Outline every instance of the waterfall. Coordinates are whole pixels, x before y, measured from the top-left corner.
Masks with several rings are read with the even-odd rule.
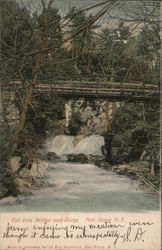
[[[88,137],[86,137],[80,141],[74,149],[74,153],[76,154],[83,153],[87,155],[89,154],[98,155],[102,155],[101,148],[103,144],[104,146],[104,138],[102,136],[96,135],[92,135]]]
[[[59,135],[55,137],[51,140],[47,141],[46,146],[48,152],[54,152],[59,156],[67,154],[73,153],[73,145],[74,137],[72,136]]]
[[[82,153],[88,155],[90,154],[95,155],[102,155],[101,148],[103,144],[104,146],[104,138],[101,136],[97,135],[93,135],[86,137],[79,141],[79,142],[75,147],[74,144],[74,138],[73,136],[59,135],[48,141],[46,143],[46,148],[48,152],[55,152],[58,156],[65,155],[73,153],[74,154],[78,154]]]

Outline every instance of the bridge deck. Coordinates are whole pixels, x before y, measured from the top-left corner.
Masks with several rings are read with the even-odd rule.
[[[60,81],[58,80],[49,84],[45,82],[39,82],[34,88],[34,95],[50,95],[51,93],[68,98],[82,98],[103,99],[107,99],[120,101],[127,100],[134,101],[139,100],[143,101],[160,100],[160,93],[159,89],[157,85],[146,84],[140,83],[129,83],[107,82],[102,82],[98,83],[94,82],[81,82],[77,81],[73,82],[69,81]],[[20,89],[24,89],[22,82],[18,81],[14,81],[8,85],[2,84],[2,91],[6,92],[8,91],[12,91]]]

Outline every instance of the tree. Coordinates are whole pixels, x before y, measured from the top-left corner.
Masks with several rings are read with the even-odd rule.
[[[19,7],[15,1],[11,1],[7,0],[8,1],[1,1],[2,15],[2,34],[1,57],[3,64],[3,68],[2,75],[5,79],[7,74],[8,79],[20,78],[24,78],[24,72],[28,78],[31,73],[31,60],[26,61],[23,55],[25,51],[34,47],[36,42],[34,38],[34,32],[32,28],[33,22],[32,17],[31,19],[30,12],[25,8],[19,9]],[[23,65],[23,69],[21,69]]]
[[[20,133],[23,131],[26,119],[26,115],[32,98],[33,89],[38,79],[38,74],[40,69],[41,59],[41,54],[40,52],[37,56],[36,63],[33,70],[32,75],[33,73],[33,78],[29,85],[27,86],[26,93],[23,104],[22,109],[20,116],[20,121],[19,119],[18,125],[15,132],[15,135],[12,148],[12,151],[16,151],[15,150],[17,146],[17,143]],[[47,8],[45,9],[44,16],[44,25],[41,39],[39,45],[40,50],[42,50],[44,46],[46,37],[47,25],[47,20],[48,12],[52,3],[52,1],[50,1]]]
[[[53,46],[52,50],[49,49],[47,52],[42,55],[42,61],[41,61],[39,77],[41,79],[48,79],[50,80],[58,74],[63,72],[62,68],[57,63],[55,63],[59,61],[59,59],[63,57],[65,59],[63,48],[61,47],[62,39],[63,33],[62,35],[61,24],[61,17],[56,8],[51,7],[48,12],[48,16],[46,26],[46,34],[44,46],[46,48]],[[36,29],[41,30],[44,24],[44,16],[46,12],[45,8],[40,15],[36,14],[36,24],[37,22]]]
[[[143,71],[144,76],[143,77],[145,82],[152,83],[154,83],[158,85],[160,84],[160,78],[159,80],[160,72],[160,24],[156,22],[157,23],[153,23],[150,25],[144,25],[140,33],[139,34],[136,49],[137,56],[142,60],[145,67],[143,69],[144,73]]]
[[[100,41],[100,47],[102,62],[102,66],[103,64],[105,74],[107,75],[109,80],[116,81],[123,81],[128,78],[129,73],[134,62],[133,57],[134,50],[131,49],[134,48],[134,44],[135,40],[131,35],[129,31],[129,27],[125,27],[123,23],[124,22],[120,22],[118,26],[119,27],[109,29],[107,28],[103,30],[102,31]]]
[[[71,56],[73,60],[74,58],[75,68],[78,72],[79,73],[85,73],[89,72],[90,68],[90,54],[93,47],[93,30],[97,28],[99,26],[94,24],[94,25],[87,26],[85,29],[71,40]],[[86,16],[85,12],[81,10],[77,10],[74,6],[69,12],[68,15],[73,16],[74,16],[69,25],[69,27],[70,31],[68,33],[72,34],[78,30],[83,26],[84,26],[93,18],[92,14]],[[78,13],[77,15],[74,13]]]

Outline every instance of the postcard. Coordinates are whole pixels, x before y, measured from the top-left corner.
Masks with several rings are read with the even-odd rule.
[[[160,116],[161,54],[161,29],[162,1],[97,0],[0,0],[0,70],[1,74],[0,87],[0,150],[0,250],[114,250],[161,250],[161,120]]]

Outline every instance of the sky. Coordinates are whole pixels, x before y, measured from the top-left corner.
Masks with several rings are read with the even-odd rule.
[[[102,2],[104,0],[55,0],[53,6],[55,6],[57,8],[62,10],[62,12],[66,12],[68,10],[72,7],[74,6],[78,8],[82,8],[87,6],[92,5],[96,3]],[[41,1],[39,0],[17,0],[18,3],[25,4],[28,6],[30,6],[33,10],[36,9],[41,9]]]
[[[60,14],[64,16],[65,15],[66,15],[69,10],[73,7],[76,7],[77,9],[89,7],[94,5],[100,3],[104,2],[106,0],[54,0],[53,6],[57,8],[58,9]],[[41,0],[16,0],[19,4],[27,6],[30,10],[34,11],[35,9],[37,12],[41,12],[42,8]],[[90,13],[94,14],[97,13],[100,9],[104,7],[105,6],[100,6],[102,7],[93,8],[93,9],[89,11],[89,15]],[[106,14],[100,21],[100,22],[105,23]],[[46,0],[47,3],[50,0]]]
[[[153,3],[160,1],[158,0],[118,0],[118,4],[114,6],[112,10],[105,14],[100,21],[100,25],[102,21],[102,26],[106,25],[109,26],[115,25],[119,22],[120,18],[124,19],[125,20],[130,20],[134,18],[137,14],[140,19],[142,15],[143,15],[141,6],[141,4],[143,8],[145,2],[145,4],[147,9],[151,12],[154,7],[153,8]],[[61,15],[66,15],[69,9],[70,9],[74,6],[78,8],[83,8],[85,7],[94,5],[102,2],[106,0],[54,0],[53,6],[56,7]],[[25,5],[30,8],[30,10],[34,11],[41,12],[42,8],[41,0],[15,0],[22,5]],[[102,8],[100,7],[94,9],[90,11],[94,14]],[[50,0],[44,0],[47,2]]]
[[[158,2],[161,0],[118,0],[118,7],[114,8],[116,9],[115,15],[118,15],[125,16],[129,13],[133,14],[135,12],[140,14],[138,15],[142,14],[142,11],[141,4],[145,3],[146,7],[151,10],[153,8],[152,5],[153,2]],[[66,14],[69,9],[74,6],[78,8],[82,8],[100,3],[106,0],[54,0],[53,6],[59,9],[61,13],[62,14]],[[15,0],[22,5],[25,5],[29,7],[32,11],[36,10],[39,12],[41,12],[42,7],[41,0]],[[99,8],[97,9],[93,9],[93,12],[95,12],[100,9]],[[47,2],[50,0],[44,0]]]

